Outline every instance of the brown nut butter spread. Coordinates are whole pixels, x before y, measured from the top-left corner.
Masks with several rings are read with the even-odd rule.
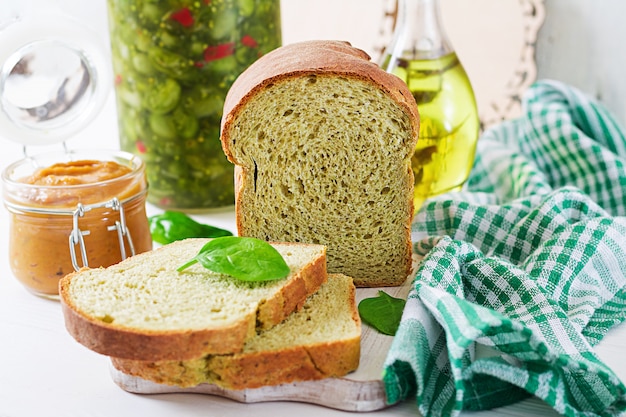
[[[62,185],[69,185],[90,184],[117,178],[132,171],[130,167],[124,166],[112,161],[83,160],[65,163],[57,163],[45,168],[40,169],[34,174],[23,181],[28,184],[53,186]]]
[[[114,161],[84,160],[55,163],[46,167],[37,169],[30,175],[15,179],[9,186],[5,183],[4,199],[10,213],[9,261],[14,275],[30,291],[39,295],[54,297],[58,294],[58,280],[75,269],[70,252],[75,252],[78,266],[83,266],[80,244],[71,245],[69,236],[73,233],[76,220],[84,240],[85,254],[89,267],[109,266],[122,260],[119,235],[115,225],[121,223],[119,207],[121,205],[128,234],[122,238],[126,256],[131,256],[130,238],[135,254],[153,249],[145,208],[146,192],[147,187],[143,163],[138,167],[126,166]],[[105,204],[116,198],[120,202],[118,209]],[[72,215],[80,205],[87,210],[80,216]]]

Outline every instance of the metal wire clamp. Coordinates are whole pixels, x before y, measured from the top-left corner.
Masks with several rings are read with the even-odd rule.
[[[102,208],[109,208],[119,212],[120,219],[115,221],[115,224],[107,227],[107,231],[116,231],[122,260],[126,259],[127,255],[126,252],[125,237],[132,256],[136,254],[130,232],[127,226],[123,207],[118,198],[114,198],[104,203],[89,205],[78,204],[76,209],[72,212],[73,218],[73,226],[72,231],[69,236],[69,245],[72,264],[75,270],[79,270],[81,267],[78,263],[76,248],[78,246],[83,267],[88,267],[87,253],[85,244],[84,237],[90,234],[89,230],[81,230],[79,226],[79,219],[85,215],[85,213],[93,209]]]

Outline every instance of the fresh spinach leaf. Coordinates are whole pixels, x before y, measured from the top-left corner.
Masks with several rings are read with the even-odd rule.
[[[190,238],[210,238],[226,236],[232,236],[231,232],[220,228],[200,223],[196,221],[184,213],[175,211],[164,211],[166,212],[149,217],[150,232],[154,241],[161,244],[167,244],[179,240]]]
[[[403,299],[392,297],[383,291],[379,291],[377,297],[363,299],[358,306],[358,310],[361,317],[364,322],[373,327],[381,333],[394,336],[398,328],[406,301]]]
[[[180,267],[177,271],[181,271],[198,262],[210,271],[229,275],[243,281],[267,281],[285,278],[291,272],[288,266],[278,251],[268,243],[260,239],[245,237],[228,236],[213,239],[206,243],[195,257]]]

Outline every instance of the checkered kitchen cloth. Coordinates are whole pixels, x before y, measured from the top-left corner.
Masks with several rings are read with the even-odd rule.
[[[411,397],[416,399],[423,416],[457,416],[461,410],[480,410],[505,405],[534,394],[565,416],[607,416],[626,415],[626,386],[596,355],[592,349],[612,327],[626,319],[626,138],[607,110],[572,87],[553,81],[539,81],[524,96],[524,116],[485,131],[479,142],[474,168],[464,190],[428,200],[415,217],[413,227],[414,251],[424,257],[415,277],[400,326],[385,363],[384,378],[389,404]]]

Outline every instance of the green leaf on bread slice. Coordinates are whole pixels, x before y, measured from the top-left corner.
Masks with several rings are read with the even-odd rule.
[[[212,239],[204,245],[196,256],[186,263],[178,268],[179,273],[198,262],[207,269],[211,271],[228,275],[243,281],[268,281],[281,279],[287,277],[291,270],[279,252],[267,242],[256,238],[228,236]]]

